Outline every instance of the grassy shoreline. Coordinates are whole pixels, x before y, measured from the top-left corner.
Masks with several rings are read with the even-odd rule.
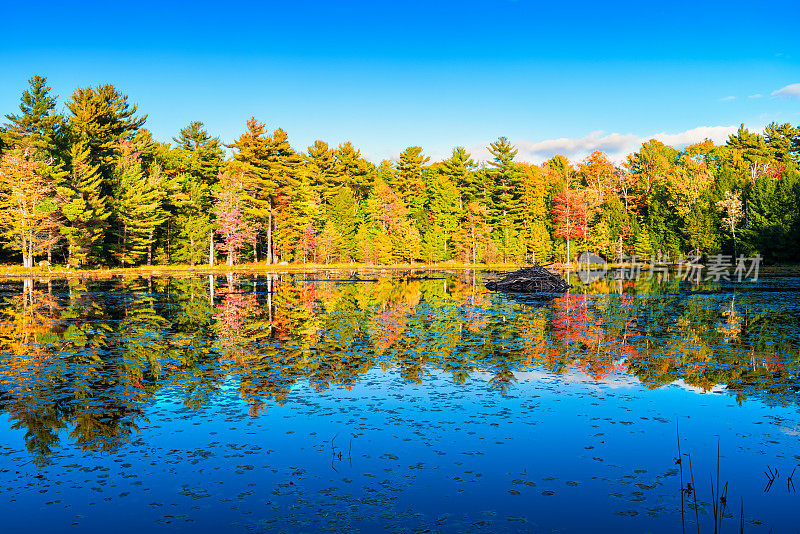
[[[102,278],[114,276],[182,276],[224,275],[228,273],[244,274],[291,273],[312,272],[324,270],[356,272],[397,271],[434,271],[457,270],[511,270],[519,268],[523,264],[496,264],[426,263],[381,265],[359,264],[286,264],[246,263],[233,266],[223,264],[212,267],[207,266],[173,265],[158,265],[121,268],[98,267],[83,269],[66,268],[62,266],[24,268],[18,266],[0,265],[0,277],[13,278],[38,277],[63,278],[75,277],[80,278]]]
[[[359,264],[282,264],[250,263],[236,265],[231,267],[225,264],[213,266],[165,265],[143,266],[123,268],[98,267],[83,269],[73,269],[62,266],[25,268],[12,265],[0,265],[0,278],[106,278],[116,276],[188,276],[223,275],[228,273],[243,274],[292,273],[311,272],[324,270],[358,272],[427,271],[470,270],[514,270],[528,264],[501,263],[493,264],[466,264],[451,262],[429,264],[425,263],[381,265]],[[766,275],[800,275],[800,264],[776,264],[774,265],[761,265],[759,273]],[[547,268],[558,271],[585,269],[585,264],[548,264]],[[630,265],[611,263],[604,266],[608,269],[630,268]],[[643,270],[649,270],[649,265],[645,263],[638,266]]]

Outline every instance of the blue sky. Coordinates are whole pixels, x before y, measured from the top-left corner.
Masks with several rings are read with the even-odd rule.
[[[4,5],[4,32],[0,47],[0,113],[14,112],[27,79],[34,74],[45,75],[63,103],[76,87],[112,82],[149,116],[147,125],[158,139],[167,141],[192,120],[203,120],[210,132],[228,143],[241,133],[249,116],[287,131],[294,146],[302,150],[318,138],[334,144],[350,140],[374,161],[395,156],[406,146],[419,145],[435,158],[445,157],[456,144],[469,147],[480,156],[484,145],[503,134],[518,143],[521,158],[535,162],[559,151],[577,160],[593,148],[605,148],[616,158],[635,148],[641,139],[662,133],[664,141],[679,145],[708,135],[721,140],[740,122],[757,129],[772,121],[800,123],[800,91],[779,90],[800,82],[800,6],[797,2],[669,2],[544,2],[524,0],[429,2],[195,2],[183,4],[141,1],[108,5],[98,2]]]

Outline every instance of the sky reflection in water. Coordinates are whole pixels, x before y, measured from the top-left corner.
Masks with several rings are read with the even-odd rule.
[[[223,277],[187,279],[8,281],[2,285],[0,315],[0,489],[5,532],[60,531],[71,525],[80,532],[160,530],[233,531],[394,530],[576,532],[595,530],[680,532],[680,505],[675,422],[680,419],[683,452],[691,452],[703,531],[712,530],[709,476],[716,468],[716,446],[720,444],[722,482],[728,481],[729,529],[738,530],[740,498],[744,503],[748,532],[792,531],[798,498],[787,479],[800,460],[798,400],[800,291],[799,278],[763,278],[757,282],[701,286],[602,280],[551,300],[486,293],[481,272],[429,273],[418,279],[376,272],[373,281],[341,281],[351,275],[327,272],[289,276]],[[765,494],[767,466],[781,474]]]

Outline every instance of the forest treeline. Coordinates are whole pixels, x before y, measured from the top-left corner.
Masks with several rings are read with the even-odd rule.
[[[797,262],[800,257],[800,127],[772,122],[761,134],[742,127],[721,147],[708,140],[678,150],[651,139],[619,165],[598,150],[578,163],[559,155],[538,166],[516,160],[517,149],[503,136],[488,147],[492,159],[478,164],[462,146],[443,161],[431,162],[420,147],[406,147],[396,161],[368,162],[350,142],[334,147],[320,140],[301,151],[290,144],[287,133],[250,118],[241,136],[226,146],[198,121],[185,126],[170,143],[158,142],[144,126],[147,117],[111,84],[76,89],[61,111],[44,77],[34,76],[22,95],[18,114],[8,114],[0,132],[0,226],[4,248],[0,261],[32,267],[42,260],[74,266],[164,264],[206,264],[210,262],[366,263],[567,261],[586,249],[612,260],[632,255],[677,258],[683,254],[762,255],[768,262]]]

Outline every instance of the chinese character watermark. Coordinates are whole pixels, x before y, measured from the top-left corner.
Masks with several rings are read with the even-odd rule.
[[[642,279],[666,282],[672,279],[689,281],[696,284],[705,281],[719,282],[724,281],[757,281],[762,260],[761,256],[746,257],[741,255],[735,258],[731,255],[717,254],[705,257],[695,254],[681,255],[672,263],[666,254],[646,256],[624,255],[619,258],[619,267],[614,270],[614,280],[637,280]],[[600,262],[600,258],[594,255],[591,261],[586,261],[585,272],[579,267],[578,271],[584,282],[596,280],[608,271],[608,265]]]

